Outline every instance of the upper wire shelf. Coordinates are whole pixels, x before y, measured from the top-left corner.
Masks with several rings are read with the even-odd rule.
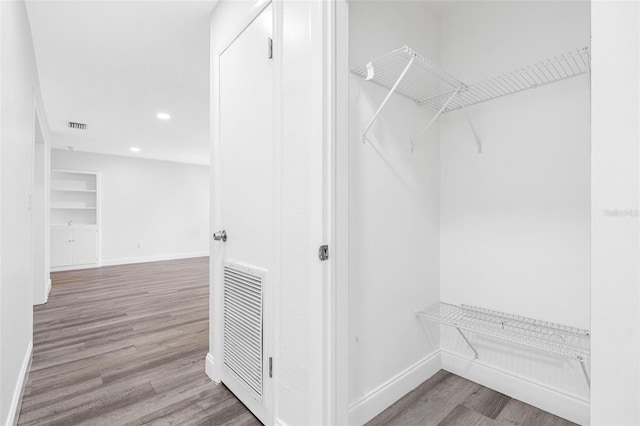
[[[458,79],[446,72],[437,64],[407,46],[403,46],[373,60],[365,65],[351,70],[356,75],[380,85],[388,89],[392,88],[403,71],[412,60],[414,65],[404,77],[396,89],[397,92],[419,103],[433,94],[433,87],[425,77],[425,72],[434,76],[445,82],[453,88],[467,86]]]
[[[566,358],[583,362],[590,362],[590,332],[586,330],[534,319],[466,305],[457,306],[449,303],[437,303],[418,313],[421,317],[462,330],[469,331],[548,352]]]
[[[531,89],[585,74],[590,73],[590,51],[588,47],[584,47],[529,65],[495,77],[472,84],[462,89],[458,95],[444,109],[443,113],[459,109],[463,107],[472,105]],[[416,101],[421,105],[428,106],[436,110],[443,107],[453,92],[450,91]]]
[[[397,92],[423,106],[434,108],[438,112],[411,142],[411,150],[441,114],[455,110],[464,109],[478,148],[478,153],[482,152],[482,144],[479,136],[474,127],[466,107],[487,101],[585,74],[590,72],[590,53],[588,47],[569,52],[471,85],[466,84],[446,71],[440,66],[408,47],[404,46],[375,59],[363,66],[351,70],[354,74],[388,89],[389,92],[362,133],[362,140],[366,142],[366,135],[392,95]],[[450,85],[451,89],[434,95],[434,83],[424,77],[429,74]]]

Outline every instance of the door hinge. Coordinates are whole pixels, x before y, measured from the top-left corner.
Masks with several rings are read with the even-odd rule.
[[[328,245],[323,245],[319,247],[318,254],[320,261],[324,261],[329,259],[329,252]]]
[[[272,38],[268,38],[268,59],[272,59],[273,57],[273,40]]]
[[[269,378],[272,378],[273,376],[273,358],[271,357],[269,357]]]

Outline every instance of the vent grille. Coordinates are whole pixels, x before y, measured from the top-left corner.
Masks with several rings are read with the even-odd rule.
[[[266,272],[230,262],[224,262],[224,349],[224,364],[254,395],[257,399],[262,400],[263,386],[263,287]]]
[[[87,124],[83,123],[73,122],[68,122],[67,125],[69,128],[82,130],[86,130],[87,128]]]

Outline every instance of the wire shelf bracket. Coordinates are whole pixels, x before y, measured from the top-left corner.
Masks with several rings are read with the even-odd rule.
[[[419,140],[442,114],[460,109],[464,111],[475,140],[478,152],[482,153],[482,142],[471,120],[467,107],[473,105],[582,75],[590,73],[590,48],[585,47],[559,55],[471,85],[467,85],[444,70],[440,66],[408,47],[404,46],[386,54],[360,67],[350,70],[356,75],[390,90],[363,132],[361,140],[365,143],[367,134],[394,93],[400,94],[416,102],[418,106],[428,107],[437,113],[422,130],[410,143],[413,151]],[[425,83],[427,75],[434,76],[452,88],[436,95],[429,94],[429,85]]]
[[[476,307],[467,305],[455,305],[442,302],[430,306],[424,310],[416,313],[416,316],[441,324],[454,327],[474,353],[474,359],[478,359],[478,352],[463,331],[488,336],[506,342],[513,343],[547,352],[553,355],[580,362],[580,364],[588,386],[590,387],[590,379],[586,364],[590,362],[590,330],[581,329]]]
[[[407,46],[401,48],[394,50],[360,67],[353,69],[352,73],[388,89],[389,92],[363,132],[361,141],[366,142],[366,135],[394,93],[398,93],[413,100],[417,103],[428,97],[430,92],[426,76],[435,77],[449,86],[456,92],[467,86],[463,82],[445,71],[438,65]]]

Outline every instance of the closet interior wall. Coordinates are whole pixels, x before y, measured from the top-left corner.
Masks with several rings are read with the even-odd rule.
[[[459,111],[445,114],[440,122],[441,168],[441,299],[449,303],[473,305],[586,329],[590,328],[590,125],[589,75],[585,75],[469,107],[469,112],[483,143],[483,154],[477,155],[465,115]],[[588,2],[489,2],[454,10],[442,17],[441,62],[462,81],[474,82],[590,44],[590,6]],[[470,335],[483,364],[515,376],[514,380],[495,380],[492,387],[533,402],[541,397],[532,386],[538,382],[556,393],[555,403],[542,407],[565,417],[579,415],[588,420],[588,387],[578,362]],[[441,338],[443,368],[478,379],[485,372],[473,368],[467,360],[472,353],[453,328],[444,327]],[[519,380],[531,383],[524,386]]]
[[[350,74],[349,244],[350,250],[350,419],[363,421],[441,367],[570,419],[587,425],[589,388],[578,362],[469,334],[481,358],[472,362],[473,353],[455,330],[415,318],[413,313],[439,301],[476,306],[589,329],[590,253],[590,160],[589,75],[581,76],[467,108],[484,147],[478,155],[473,134],[462,110],[444,114],[410,152],[410,141],[436,113],[395,94],[361,144],[362,132],[389,90]],[[406,44],[467,84],[471,84],[590,44],[590,6],[588,2],[458,2],[452,7],[439,2],[353,1],[349,5],[349,57],[351,70]],[[434,77],[434,94],[445,89]]]
[[[349,387],[352,423],[366,421],[381,406],[388,405],[440,369],[437,354],[439,346],[439,329],[436,325],[417,320],[413,313],[439,301],[439,149],[437,124],[426,134],[422,146],[412,154],[409,148],[410,139],[432,114],[405,97],[392,96],[386,108],[370,130],[367,143],[361,143],[362,132],[389,91],[350,73],[349,162],[349,308],[350,340]],[[439,20],[424,2],[406,1],[356,1],[349,4],[349,60],[351,69],[406,44],[435,61],[439,60]],[[433,78],[433,92],[439,92],[439,81]]]

